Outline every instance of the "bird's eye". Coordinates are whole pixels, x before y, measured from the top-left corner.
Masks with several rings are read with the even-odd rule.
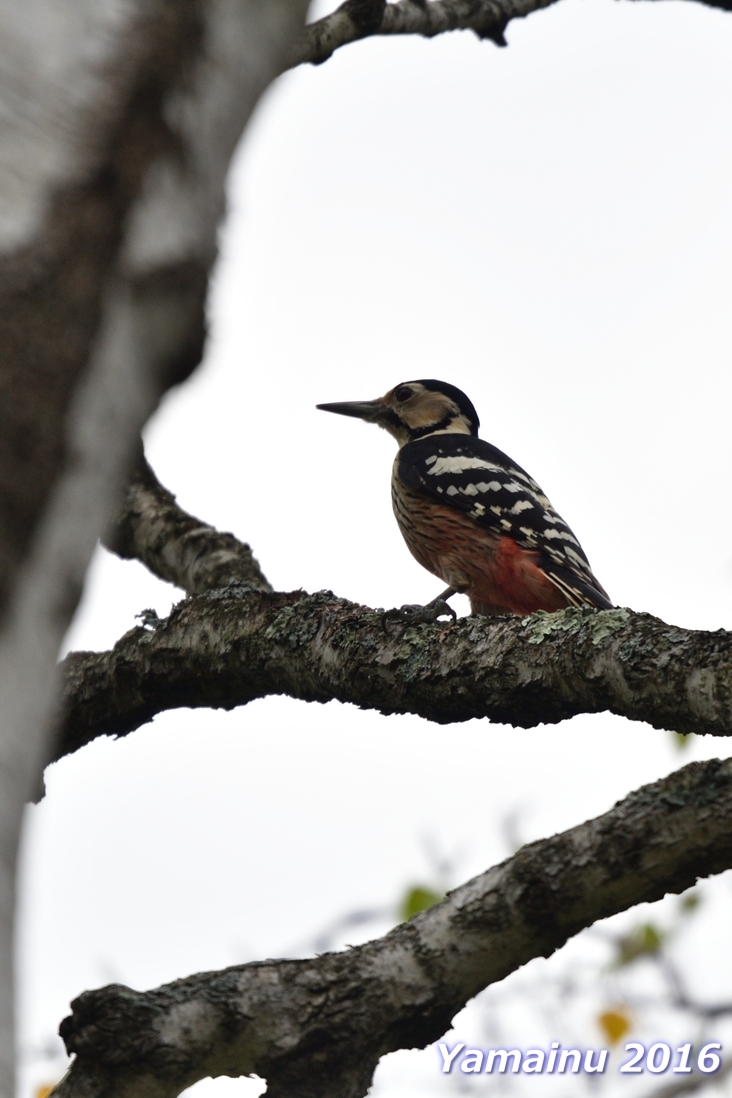
[[[394,394],[395,398],[398,402],[404,402],[410,398],[413,394],[413,390],[408,386],[401,386],[396,389]]]

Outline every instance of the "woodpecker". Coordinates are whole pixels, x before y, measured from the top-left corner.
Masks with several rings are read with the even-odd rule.
[[[436,380],[404,381],[375,401],[318,404],[319,409],[376,423],[393,435],[399,446],[392,473],[392,503],[397,522],[411,553],[424,568],[448,584],[448,590],[428,605],[434,606],[459,591],[469,597],[473,615],[528,614],[539,610],[554,611],[570,606],[610,608],[613,604],[593,574],[581,544],[538,485],[519,465],[490,443],[478,437],[479,419],[471,400],[455,386]]]

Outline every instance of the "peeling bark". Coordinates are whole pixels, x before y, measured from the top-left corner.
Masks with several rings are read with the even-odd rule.
[[[691,764],[667,778],[635,791],[604,815],[551,838],[525,846],[516,855],[447,895],[444,901],[381,938],[348,951],[300,961],[270,961],[199,974],[145,993],[116,985],[84,993],[72,1003],[73,1014],[62,1023],[61,1034],[76,1060],[54,1093],[59,1098],[171,1098],[205,1076],[258,1074],[266,1079],[271,1098],[362,1098],[380,1057],[399,1048],[422,1047],[439,1038],[468,999],[535,957],[548,956],[584,927],[641,902],[650,902],[693,885],[697,878],[732,867],[732,760]]]

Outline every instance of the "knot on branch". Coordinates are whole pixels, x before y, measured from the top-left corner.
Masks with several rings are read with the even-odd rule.
[[[479,20],[472,24],[473,31],[480,40],[491,40],[499,47],[506,47],[508,43],[505,37],[505,30],[512,16],[504,12],[499,5],[488,5],[488,10]]]
[[[339,10],[347,15],[357,29],[360,35],[364,36],[377,33],[381,27],[386,6],[386,0],[346,0]]]
[[[58,1029],[69,1055],[83,1056],[92,1052],[97,1061],[101,1060],[109,1066],[118,1066],[141,1060],[154,1046],[154,1021],[157,1011],[153,997],[133,990],[123,985],[110,985],[106,987],[84,992],[71,1003],[72,1014],[63,1019]]]
[[[481,40],[491,40],[499,47],[507,47],[508,43],[504,33],[510,19],[505,17],[496,20],[495,24],[491,28],[483,29],[475,32]]]

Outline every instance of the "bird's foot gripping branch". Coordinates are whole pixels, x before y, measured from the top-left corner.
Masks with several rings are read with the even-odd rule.
[[[384,612],[362,607],[328,593],[274,592],[247,545],[185,513],[142,458],[121,504],[106,544],[121,556],[138,559],[157,576],[189,592],[167,619],[131,630],[108,652],[74,652],[63,662],[63,711],[53,759],[74,751],[102,734],[122,735],[136,729],[162,711],[183,706],[233,708],[274,693],[309,701],[339,700],[386,713],[413,713],[442,724],[482,717],[523,727],[560,721],[578,714],[606,711],[684,734],[729,735],[732,731],[732,633],[682,630],[651,616],[620,609],[568,608],[557,613],[412,624],[407,620],[384,622]]]
[[[123,735],[141,726],[161,711],[181,707],[235,708],[263,696],[284,694],[306,701],[338,700],[385,713],[413,713],[441,724],[482,718],[523,727],[559,722],[577,714],[607,711],[682,733],[729,734],[732,730],[732,637],[727,634],[677,630],[652,617],[621,610],[572,609],[525,618],[475,619],[413,625],[391,622],[385,630],[382,613],[354,604],[326,592],[269,593],[234,585],[187,598],[153,628],[140,626],[124,635],[111,651],[73,653],[64,662],[64,716],[54,758],[62,757],[103,734]]]
[[[165,709],[181,706],[234,707],[268,694],[284,694],[311,702],[338,699],[387,713],[412,712],[441,724],[481,717],[528,727],[602,709],[677,731],[728,735],[732,729],[732,634],[684,631],[630,610],[580,607],[522,617],[465,618],[456,622],[383,624],[383,614],[325,593],[274,593],[247,546],[184,513],[143,461],[122,502],[108,545],[189,592],[165,621],[149,617],[107,652],[71,654],[63,664],[64,708],[55,759],[104,734],[125,735]],[[517,855],[448,895],[445,901],[373,943],[306,961],[273,961],[197,975],[145,994],[114,986],[81,995],[61,1030],[75,1063],[56,1091],[62,1098],[168,1098],[207,1075],[262,1075],[273,1098],[358,1098],[366,1092],[379,1057],[397,1048],[421,1046],[438,1039],[467,1000],[533,957],[548,955],[585,926],[617,912],[689,887],[698,878],[732,867],[732,763],[717,760],[692,765],[627,797],[606,814],[558,836],[524,847]]]

